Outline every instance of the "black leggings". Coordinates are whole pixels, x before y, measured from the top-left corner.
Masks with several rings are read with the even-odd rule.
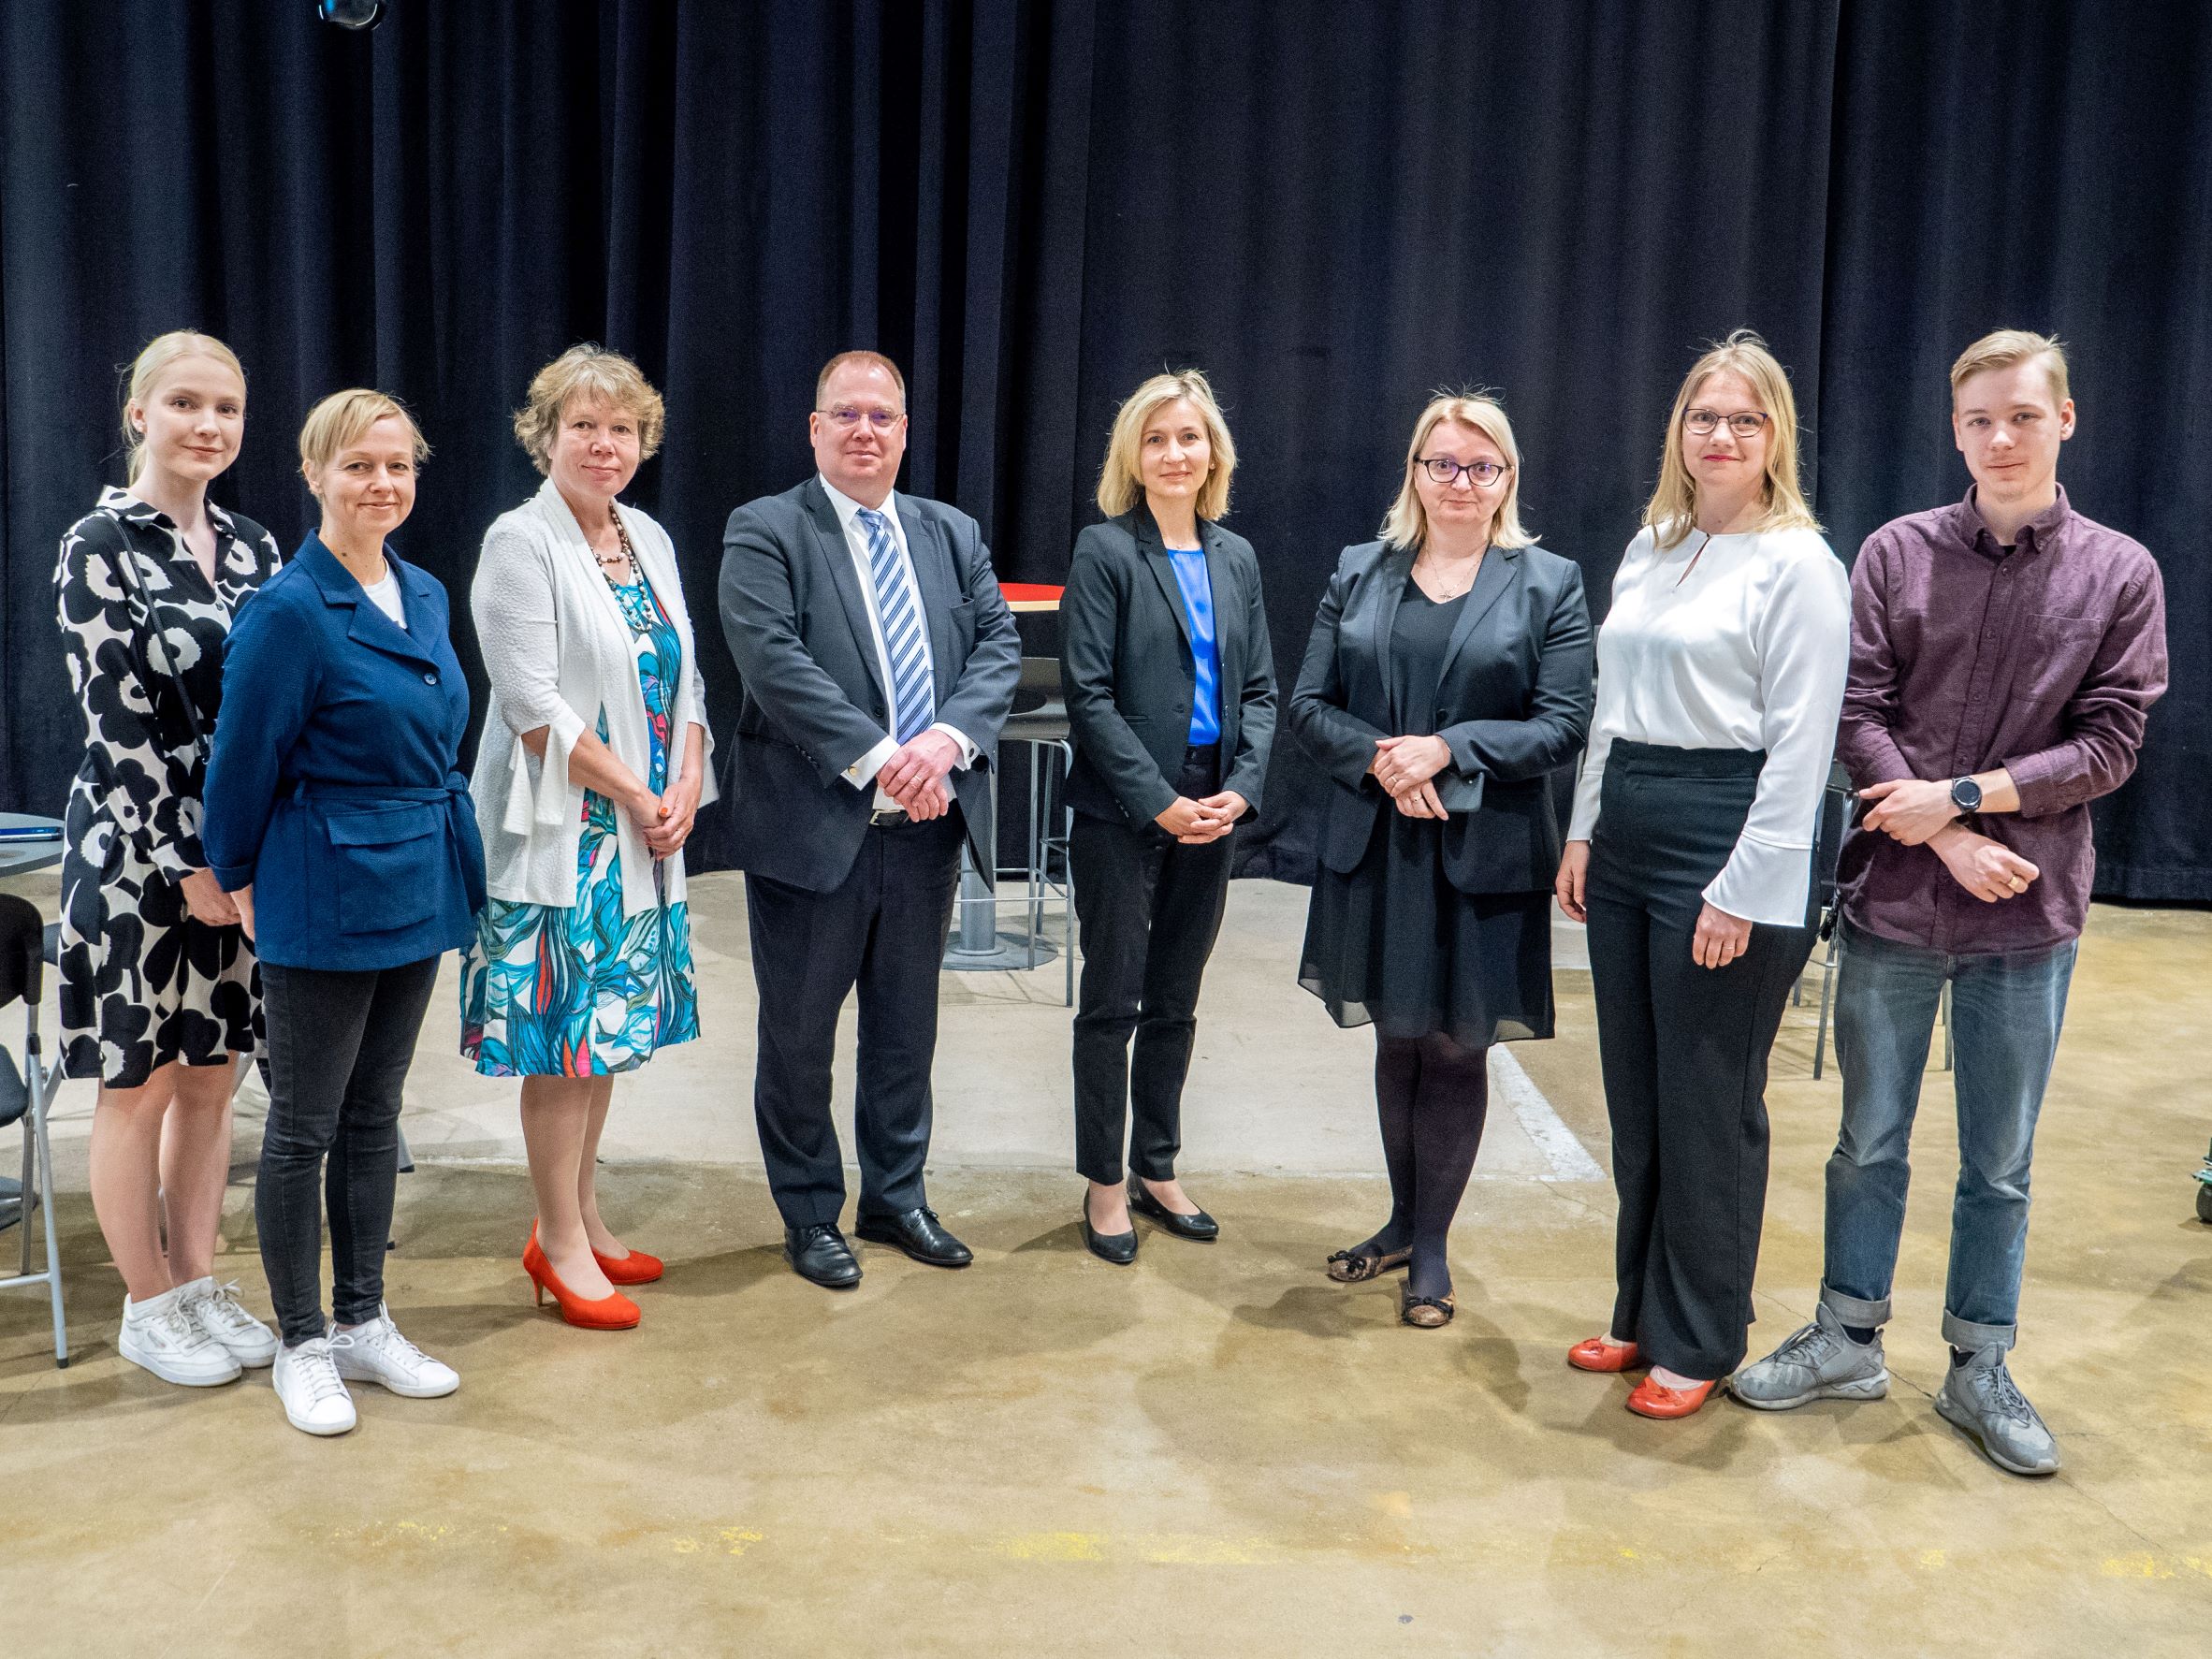
[[[1390,1220],[1370,1244],[1385,1252],[1411,1248],[1409,1288],[1416,1296],[1443,1296],[1452,1288],[1447,1253],[1448,1230],[1475,1165],[1487,1113],[1487,1047],[1467,1047],[1440,1032],[1416,1039],[1377,1038],[1375,1075],[1378,1113],[1393,1203]]]
[[[284,1343],[294,1346],[326,1333],[320,1293],[322,1234],[321,1186],[327,1190],[334,1273],[334,1314],[339,1324],[357,1325],[375,1318],[383,1301],[383,1272],[392,1219],[402,1086],[437,975],[438,957],[379,971],[348,972],[261,966],[270,1068],[270,1099],[257,1178],[255,1209],[263,1263]]]

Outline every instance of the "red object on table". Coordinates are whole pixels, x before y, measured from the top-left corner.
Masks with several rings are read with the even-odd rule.
[[[1065,589],[1057,585],[1001,582],[1001,592],[1011,609],[1019,612],[1055,611],[1058,610]]]

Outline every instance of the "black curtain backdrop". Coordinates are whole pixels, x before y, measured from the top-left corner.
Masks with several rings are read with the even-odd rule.
[[[1279,666],[1293,675],[1317,593],[1342,546],[1369,537],[1392,494],[1410,422],[1433,386],[1501,388],[1523,444],[1525,513],[1550,546],[1582,561],[1598,609],[1650,484],[1674,386],[1701,342],[1739,325],[1761,328],[1794,372],[1815,502],[1844,558],[1883,519],[1959,496],[1968,481],[1948,437],[1946,364],[1967,339],[1998,325],[2054,329],[2073,342],[2081,425],[2060,474],[2080,509],[2147,542],[2165,570],[2176,674],[2134,781],[2100,809],[2101,892],[2138,899],[2212,900],[2212,815],[2203,785],[2212,697],[2205,410],[2212,381],[2212,7],[1875,0],[1531,7],[1425,0],[967,1],[396,0],[372,34],[326,27],[306,0],[7,0],[0,25],[0,807],[58,813],[82,739],[64,677],[50,585],[57,536],[121,471],[117,368],[159,330],[196,325],[232,342],[250,372],[247,449],[216,491],[293,545],[312,524],[293,440],[307,407],[331,388],[371,383],[409,400],[437,450],[399,546],[454,591],[460,654],[476,670],[465,594],[483,527],[537,485],[507,426],[531,371],[571,342],[595,338],[634,356],[668,396],[668,441],[633,492],[677,537],[720,721],[733,698],[710,603],[728,509],[803,478],[813,374],[834,350],[869,344],[908,368],[914,424],[903,488],[953,501],[983,521],[1006,580],[1058,580],[1120,397],[1161,365],[1203,366],[1223,394],[1243,456],[1231,520],[1262,552]],[[1286,740],[1243,872],[1308,875],[1316,776]],[[694,862],[717,862],[711,812]]]

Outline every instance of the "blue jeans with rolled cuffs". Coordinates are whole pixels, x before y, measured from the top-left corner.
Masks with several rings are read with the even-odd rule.
[[[1822,1299],[1846,1326],[1875,1327],[1886,1322],[1910,1180],[1909,1150],[1943,986],[1949,982],[1959,1150],[1943,1335],[1960,1350],[2014,1345],[2025,1257],[2033,1135],[2059,1040],[2076,949],[2075,941],[2029,952],[1958,955],[1901,944],[1842,923],[1835,1031],[1844,1092],[1840,1142],[1826,1167],[1826,1259]]]

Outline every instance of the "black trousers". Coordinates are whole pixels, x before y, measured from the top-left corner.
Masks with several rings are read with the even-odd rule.
[[[333,1266],[335,1320],[350,1326],[374,1319],[384,1300],[384,1265],[391,1232],[402,1089],[437,974],[438,957],[378,971],[332,971],[262,965],[270,1097],[257,1176],[255,1207],[260,1251],[283,1339],[291,1346],[327,1334],[320,1295],[323,1216],[320,1205],[327,1199]]]
[[[1697,967],[1691,953],[1703,892],[1727,861],[1754,798],[1764,754],[1739,750],[1684,750],[1616,741],[1608,759],[1587,888],[1588,939],[1619,1203],[1616,1258],[1618,1295],[1610,1334],[1637,1342],[1650,1361],[1694,1378],[1721,1378],[1744,1360],[1768,1173],[1768,1126],[1764,1099],[1768,1062],[1790,988],[1811,953],[1812,895],[1804,926],[1754,925],[1746,953],[1718,970]]]
[[[1084,960],[1072,1046],[1077,1168],[1087,1179],[1110,1185],[1124,1181],[1124,1131],[1133,1114],[1128,1159],[1137,1175],[1157,1181],[1171,1180],[1180,1142],[1180,1104],[1195,1035],[1195,1010],[1205,967],[1223,921],[1232,838],[1186,847],[1154,823],[1139,827],[1078,812],[1071,830],[1070,860]],[[1198,800],[1218,790],[1217,745],[1190,749],[1175,786],[1179,794]]]
[[[746,887],[758,1011],[755,1112],[769,1183],[787,1227],[837,1222],[846,1194],[842,1157],[831,1112],[833,1065],[839,1012],[847,996],[858,987],[856,1132],[863,1216],[905,1211],[925,1203],[924,1174],[932,1120],[931,1071],[937,1035],[939,979],[958,880],[962,818],[957,807],[939,819],[870,828],[848,878],[835,890],[816,893],[747,873]]]

